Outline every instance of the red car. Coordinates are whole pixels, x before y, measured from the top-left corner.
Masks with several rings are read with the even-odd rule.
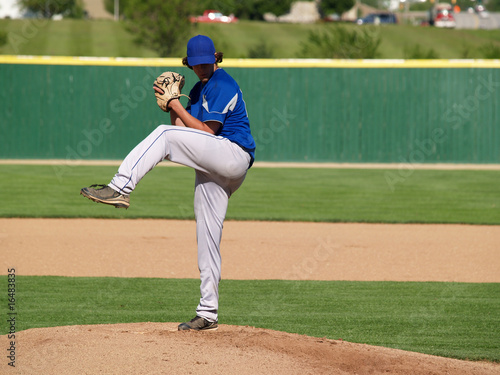
[[[192,17],[190,21],[194,23],[198,22],[213,23],[231,23],[238,22],[238,18],[237,18],[232,14],[228,16],[223,15],[222,13],[216,10],[205,10],[202,16]]]
[[[455,19],[453,15],[453,9],[451,4],[444,3],[440,3],[433,7],[430,11],[430,15],[429,24],[436,27],[447,28],[456,28],[456,23]]]

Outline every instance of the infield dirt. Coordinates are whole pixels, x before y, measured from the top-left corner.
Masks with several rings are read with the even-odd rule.
[[[0,373],[27,374],[320,374],[500,374],[500,364],[462,361],[397,350],[247,327],[221,325],[216,332],[176,332],[176,322],[158,323],[145,323],[31,329],[17,333],[18,342],[16,368],[9,368],[6,361],[0,364]],[[223,279],[373,280],[420,281],[500,282],[500,226],[351,224],[240,222],[226,221],[222,243]],[[197,278],[195,224],[191,221],[64,219],[0,219],[1,275],[14,266],[18,275],[96,276]],[[2,336],[3,348],[7,348],[7,336]]]

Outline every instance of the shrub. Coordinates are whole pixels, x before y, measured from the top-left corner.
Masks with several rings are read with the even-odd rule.
[[[253,47],[249,48],[248,53],[248,57],[251,58],[272,58],[273,56],[273,49],[265,40],[261,40],[260,42]]]
[[[302,48],[299,57],[316,58],[333,58],[346,59],[375,58],[379,55],[377,51],[381,43],[381,39],[377,28],[365,27],[349,30],[345,27],[337,25],[327,28],[327,31],[309,32],[307,43],[302,43]]]
[[[485,44],[479,48],[480,53],[482,54],[484,58],[489,59],[496,59],[500,58],[500,46],[495,44],[492,42]]]
[[[427,49],[426,51],[420,44],[416,44],[412,47],[405,47],[404,50],[404,58],[407,59],[438,59],[439,57],[438,53],[432,48]]]
[[[7,33],[2,31],[0,31],[0,47],[1,47],[7,43]]]

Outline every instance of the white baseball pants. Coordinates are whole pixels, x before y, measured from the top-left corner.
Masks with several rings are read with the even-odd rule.
[[[237,145],[225,138],[194,129],[169,125],[161,125],[132,150],[124,160],[108,186],[121,193],[129,194],[133,191],[140,180],[153,168],[164,159],[193,168],[196,172],[194,200],[198,249],[198,264],[201,282],[200,288],[201,296],[196,312],[200,316],[210,321],[215,321],[218,317],[218,289],[221,276],[221,264],[220,247],[223,225],[228,205],[228,198],[243,184],[250,161],[250,155]]]

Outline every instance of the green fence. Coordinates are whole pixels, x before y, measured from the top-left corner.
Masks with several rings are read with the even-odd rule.
[[[500,163],[500,68],[404,67],[397,68],[377,67],[226,67],[222,67],[238,81],[243,91],[257,148],[257,161],[431,163]],[[186,75],[186,94],[196,81],[195,73],[184,67],[150,66],[17,64],[0,63],[0,159],[121,159],[158,124],[169,124],[169,116],[157,107],[151,86],[154,78],[164,70],[176,70]]]

